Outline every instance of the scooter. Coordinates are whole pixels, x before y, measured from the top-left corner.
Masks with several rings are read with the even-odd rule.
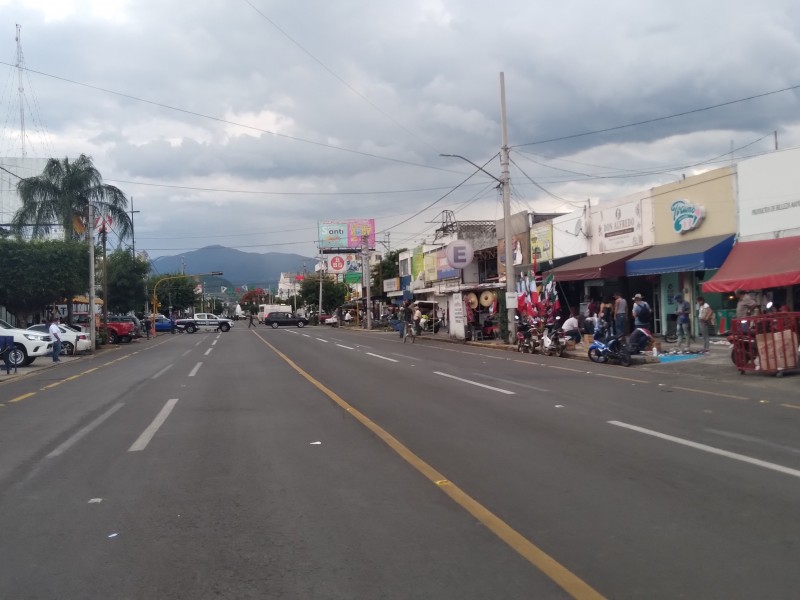
[[[632,362],[630,352],[622,343],[623,334],[602,342],[602,336],[595,337],[588,350],[588,357],[593,362],[602,364],[611,361],[619,362],[623,366],[630,366]]]
[[[544,328],[541,339],[541,353],[547,356],[554,354],[562,358],[565,355],[567,339],[560,327],[560,317],[556,317],[554,323],[548,323]]]

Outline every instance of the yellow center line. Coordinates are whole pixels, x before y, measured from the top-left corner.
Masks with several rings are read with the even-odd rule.
[[[781,404],[781,406],[788,408],[799,410],[800,410],[800,405],[788,404],[784,403],[786,404]]]
[[[82,376],[82,374],[77,374],[66,378],[65,381],[70,381],[78,378]]]
[[[81,373],[82,374],[88,374],[93,372],[99,369],[99,367],[94,367],[92,368],[87,370]]]
[[[358,421],[386,444],[408,463],[509,546],[577,600],[605,600],[602,595],[474,499],[386,431],[300,367],[287,356],[259,335],[262,342],[270,348],[299,374]]]
[[[25,399],[33,396],[36,395],[36,392],[30,392],[9,400],[9,403],[13,403],[21,401]]]
[[[670,386],[674,389],[716,396],[729,398],[743,400],[750,400],[750,398],[735,395],[709,391],[705,390],[675,386]]]
[[[42,390],[44,390],[52,388],[62,384],[63,383],[63,379],[62,381],[57,381],[43,387]]]

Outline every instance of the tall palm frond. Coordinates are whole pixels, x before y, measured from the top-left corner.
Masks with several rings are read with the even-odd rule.
[[[72,163],[67,157],[62,160],[49,159],[41,175],[20,180],[16,188],[22,201],[22,206],[12,218],[11,230],[17,235],[22,235],[29,228],[32,239],[46,236],[56,227],[63,227],[65,240],[83,238],[86,227],[95,225],[88,223],[89,205],[91,203],[97,216],[111,216],[115,230],[122,240],[131,236],[132,224],[127,208],[128,201],[123,192],[114,186],[103,183],[99,172],[94,166],[91,158],[83,154]]]

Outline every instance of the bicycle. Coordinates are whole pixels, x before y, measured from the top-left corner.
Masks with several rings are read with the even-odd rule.
[[[412,338],[412,343],[415,343],[416,333],[416,329],[414,324],[409,322],[405,322],[405,327],[403,339],[404,344],[409,336]]]

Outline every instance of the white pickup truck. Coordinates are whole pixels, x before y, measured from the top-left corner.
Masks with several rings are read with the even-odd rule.
[[[36,357],[45,356],[52,353],[53,343],[52,338],[47,334],[37,332],[28,330],[15,328],[0,318],[0,336],[13,336],[14,342],[14,347],[10,353],[9,358],[11,366],[18,367],[26,366],[32,363]]]
[[[176,322],[176,328],[189,333],[193,333],[199,330],[210,331],[217,331],[228,332],[233,325],[233,320],[221,317],[209,313],[196,313],[193,318],[179,319]]]

